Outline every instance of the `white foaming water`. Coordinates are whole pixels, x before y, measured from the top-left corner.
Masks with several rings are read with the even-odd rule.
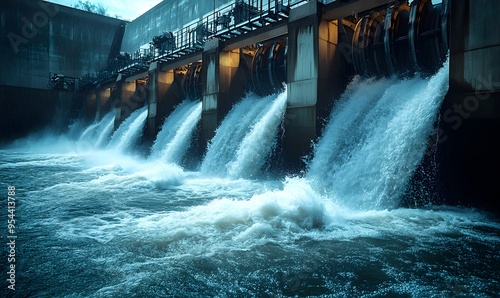
[[[121,152],[124,152],[132,147],[136,142],[142,134],[148,111],[146,106],[133,112],[120,126],[115,132],[112,137],[108,147],[113,148]]]
[[[394,207],[410,177],[423,156],[436,115],[447,88],[447,64],[441,71],[429,80],[419,78],[403,81],[383,79],[358,79],[353,82],[334,109],[324,135],[315,148],[315,154],[305,178],[287,178],[283,188],[254,194],[247,199],[221,198],[185,211],[147,217],[138,221],[138,230],[145,228],[155,234],[164,227],[169,227],[164,237],[177,244],[190,253],[206,253],[207,246],[213,249],[244,249],[272,241],[286,244],[304,236],[319,240],[333,239],[346,240],[362,237],[378,237],[382,235],[432,237],[445,233],[459,233],[460,225],[474,225],[482,215],[443,210],[439,211],[399,209],[389,211],[381,209]],[[181,241],[187,237],[204,238],[200,246],[185,247]],[[252,131],[245,138],[242,144],[259,134]],[[247,162],[241,169],[248,170],[253,166]],[[280,106],[276,100],[274,108]],[[257,123],[252,130],[259,129]],[[478,233],[474,237],[482,237]]]
[[[307,177],[313,181],[315,187],[325,192],[338,203],[350,208],[365,210],[396,207],[409,181],[425,152],[439,108],[448,88],[448,62],[438,73],[430,79],[416,78],[400,81],[383,79],[379,81],[359,80],[354,82],[332,112],[330,121],[321,140],[317,144],[314,157],[310,164]]]
[[[113,119],[114,121],[114,115],[115,115],[114,111],[111,111],[108,113],[99,121],[90,125],[84,130],[79,139],[80,142],[85,141],[94,143],[100,138],[107,126],[110,120]]]
[[[138,188],[151,189],[157,186],[161,188],[180,185],[185,177],[183,170],[178,166],[171,164],[167,164],[157,160],[143,160],[137,157],[132,158],[126,155],[118,155],[114,152],[106,151],[96,151],[86,155],[87,162],[93,166],[87,170],[89,173],[100,172],[99,176],[87,183],[83,183],[80,187],[85,188],[101,187],[113,189],[131,189]]]
[[[286,90],[278,95],[272,105],[258,122],[252,127],[250,131],[245,137],[239,146],[236,157],[229,165],[228,173],[230,177],[237,178],[242,177],[251,178],[258,174],[260,170],[265,163],[276,143],[277,139],[277,133],[279,126],[282,121],[286,108],[287,101]]]
[[[227,175],[228,167],[229,163],[233,160],[240,145],[245,137],[251,129],[251,128],[268,110],[272,103],[272,97],[261,98],[253,93],[248,95],[233,107],[218,128],[215,135],[210,142],[201,166],[200,171],[207,174],[218,175],[223,176]]]
[[[111,111],[102,117],[98,124],[99,124],[95,131],[94,135],[91,140],[96,148],[100,147],[105,140],[109,140],[110,136],[113,131],[115,119],[115,111],[111,110]],[[82,140],[82,138],[79,139]]]
[[[190,111],[197,103],[197,102],[186,100],[179,104],[165,120],[160,131],[157,136],[155,141],[151,148],[151,157],[155,158],[159,158],[167,145],[171,142],[174,137],[182,124],[184,119],[187,117]]]
[[[98,148],[103,146],[109,142],[112,132],[113,134],[115,119],[115,115],[114,110],[113,112],[109,114],[104,118],[103,117],[102,123],[104,124],[102,129],[98,135],[97,139],[95,143],[95,147]]]
[[[128,116],[119,126],[114,132],[111,137],[110,141],[108,143],[108,147],[112,147],[116,145],[120,140],[123,135],[129,127],[132,122],[138,117],[143,110],[142,109],[138,109]]]
[[[87,141],[91,139],[95,136],[97,128],[98,128],[99,124],[99,121],[88,126],[83,132],[80,137],[79,141]]]
[[[481,296],[494,297],[498,293],[500,225],[485,214],[472,209],[430,206],[418,209],[384,209],[368,194],[359,195],[356,188],[339,192],[339,174],[353,179],[369,166],[376,166],[380,173],[370,173],[386,184],[388,171],[404,170],[397,174],[404,179],[418,154],[406,153],[407,146],[419,148],[433,115],[431,111],[439,98],[434,98],[446,90],[446,85],[436,81],[441,72],[428,81],[359,80],[353,83],[333,112],[327,130],[317,146],[307,177],[273,181],[217,178],[205,173],[185,173],[180,167],[153,159],[146,160],[109,150],[92,150],[77,152],[62,147],[57,153],[49,146],[42,153],[30,152],[41,147],[35,143],[18,144],[29,151],[0,150],[0,180],[15,184],[23,201],[18,210],[28,220],[17,228],[30,247],[24,251],[21,260],[37,268],[17,279],[19,296],[44,295],[54,297],[102,297],[267,296],[409,296],[426,297]],[[246,121],[243,116],[256,104],[263,104],[254,121],[244,129],[237,146],[252,135],[259,140],[254,130],[265,122],[271,127],[271,116],[264,121],[274,102],[252,101],[226,131],[238,133],[238,121]],[[393,141],[378,130],[395,134],[395,127],[400,130]],[[43,139],[49,145],[63,146],[56,138]],[[405,88],[407,96],[401,97],[393,87]],[[358,161],[360,154],[365,154],[367,166]],[[367,202],[359,209],[356,195]],[[344,199],[354,199],[355,206],[346,203]],[[234,158],[239,149],[231,146]],[[44,278],[49,274],[51,278],[50,286]]]
[[[189,147],[195,128],[201,117],[202,107],[202,102],[198,102],[188,110],[186,117],[182,119],[182,123],[179,127],[174,136],[164,149],[161,154],[161,159],[166,162],[179,164],[187,151]]]
[[[413,238],[437,236],[441,234],[458,234],[466,232],[480,239],[480,232],[459,230],[469,225],[481,225],[481,220],[485,221],[484,226],[499,226],[494,223],[488,223],[485,215],[461,208],[409,209],[354,211],[338,206],[328,198],[317,194],[308,181],[302,178],[287,178],[283,189],[258,193],[247,199],[222,198],[211,201],[207,204],[192,207],[185,211],[162,213],[138,218],[126,224],[146,238],[159,238],[169,242],[178,242],[184,253],[202,254],[218,250],[239,249],[245,250],[264,243],[275,242],[285,245],[304,237],[319,240],[333,239],[340,240],[349,240],[361,237],[383,237],[389,235],[405,235]],[[195,245],[183,241],[191,237],[201,240]]]

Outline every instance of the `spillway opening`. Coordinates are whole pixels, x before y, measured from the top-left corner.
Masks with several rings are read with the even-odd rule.
[[[162,1],[150,12],[121,28],[107,27],[116,20],[40,1],[4,1],[0,10],[2,32],[20,32],[24,14],[40,25],[41,7],[61,7],[57,16],[50,18],[40,34],[23,47],[16,59],[34,73],[6,73],[9,80],[21,75],[22,85],[6,93],[6,120],[30,120],[32,109],[56,119],[62,116],[45,96],[39,97],[24,84],[37,83],[45,60],[32,64],[39,57],[49,57],[49,67],[72,68],[68,60],[88,69],[94,59],[111,57],[137,39],[148,38],[178,21],[193,21],[179,30],[152,37],[150,61],[120,56],[118,72],[95,82],[86,100],[86,115],[72,125],[68,134],[39,134],[0,149],[0,188],[9,198],[8,214],[17,241],[8,248],[15,257],[16,294],[22,297],[187,297],[412,297],[497,296],[500,291],[500,218],[465,204],[482,201],[487,212],[495,206],[495,199],[477,186],[496,186],[481,165],[495,170],[497,153],[491,137],[500,131],[498,120],[480,118],[494,113],[494,107],[480,96],[496,100],[499,92],[475,94],[448,94],[443,105],[449,84],[464,85],[475,74],[485,74],[493,47],[453,50],[452,60],[446,60],[448,0],[437,6],[428,0],[403,1],[384,0],[312,0]],[[464,30],[454,30],[453,45],[470,44],[492,40],[481,28],[488,28],[500,1],[453,1],[453,23],[464,21]],[[459,121],[464,125],[453,136],[447,132],[446,151],[439,145],[439,109],[448,110],[447,103],[478,108]],[[437,163],[445,159],[457,165],[447,169],[446,178],[455,183],[476,184],[468,202],[447,189],[450,201],[439,201]],[[56,100],[66,105],[77,86],[72,77],[54,76]],[[61,51],[86,42],[71,60],[60,56]],[[447,176],[467,168],[473,179]],[[288,165],[287,158],[304,161],[303,169]],[[9,296],[5,277],[0,297]],[[101,18],[102,29],[91,25]],[[304,159],[304,147],[312,153]]]
[[[355,27],[352,42],[352,61],[357,74],[368,76],[389,76],[397,73],[400,77],[413,76],[416,72],[428,76],[434,74],[442,67],[448,52],[449,20],[449,4],[447,0],[434,5],[431,0],[415,0],[409,5],[406,1],[391,6],[383,10],[368,13],[360,18]]]
[[[287,38],[282,38],[278,40],[264,42],[258,45],[258,48],[253,57],[251,68],[252,89],[259,95],[264,96],[282,91],[287,80],[286,76],[287,72]]]
[[[182,88],[184,93],[184,97],[191,100],[200,100],[203,95],[203,85],[202,70],[203,64],[200,60],[200,62],[195,62],[190,64],[186,66],[187,70],[185,72],[182,82]]]

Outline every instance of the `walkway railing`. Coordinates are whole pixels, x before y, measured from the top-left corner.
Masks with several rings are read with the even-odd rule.
[[[215,38],[225,40],[233,38],[282,20],[287,19],[291,8],[301,5],[309,0],[237,0],[207,15],[199,20],[191,22],[179,30],[172,32],[165,32],[161,35],[155,36],[150,43],[150,48],[143,52],[139,50],[133,54],[123,53],[108,63],[108,69],[92,75],[88,75],[82,78],[81,87],[92,86],[113,80],[120,74],[127,76],[142,72],[148,69],[150,63],[156,61],[167,62],[193,53],[202,51],[206,41]]]

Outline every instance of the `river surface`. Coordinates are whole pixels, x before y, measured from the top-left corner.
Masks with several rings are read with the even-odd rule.
[[[186,101],[164,122],[176,129],[160,133],[148,154],[136,149],[146,114],[140,109],[125,121],[126,125],[113,132],[111,115],[106,115],[102,121],[61,136],[46,134],[20,140],[0,150],[0,194],[2,198],[3,279],[0,297],[341,297],[497,297],[500,293],[500,224],[497,217],[471,208],[421,204],[414,208],[402,208],[399,203],[411,177],[424,154],[442,98],[446,92],[447,69],[430,79],[392,80],[358,80],[353,82],[334,109],[323,136],[316,144],[306,172],[291,176],[266,174],[266,162],[276,145],[286,106],[286,93],[261,99],[249,96],[237,104],[222,123],[197,168],[191,169],[182,166],[200,115],[200,103]],[[9,215],[6,200],[9,186],[15,186],[15,223],[12,234],[8,234],[7,223]],[[15,292],[8,288],[6,267],[15,264]],[[8,236],[15,236],[15,262],[8,261]]]

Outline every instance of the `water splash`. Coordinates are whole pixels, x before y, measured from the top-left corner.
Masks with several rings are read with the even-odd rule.
[[[105,115],[101,120],[91,124],[81,133],[79,140],[79,142],[90,142],[95,143],[103,133],[103,132],[112,118],[114,122],[114,115],[115,115],[114,111],[111,111]]]
[[[160,158],[167,145],[172,141],[184,120],[188,115],[190,110],[198,103],[187,100],[185,100],[179,104],[165,120],[151,148],[151,157],[156,158]]]
[[[206,153],[199,171],[207,174],[224,176],[227,175],[227,166],[235,156],[238,149],[245,136],[251,128],[262,116],[269,108],[272,103],[272,97],[261,98],[254,94],[249,94],[234,106],[222,122],[218,128],[215,135],[209,143]]]
[[[24,297],[39,292],[51,297],[74,296],[103,297],[142,296],[318,296],[333,295],[350,297],[367,296],[406,296],[410,297],[473,296],[495,297],[499,293],[500,227],[497,220],[467,208],[429,207],[414,209],[375,210],[391,204],[377,205],[376,196],[359,191],[341,179],[358,180],[369,185],[387,185],[384,176],[400,168],[398,179],[404,180],[425,141],[425,135],[441,96],[446,90],[446,84],[434,78],[429,81],[356,80],[336,107],[324,136],[318,143],[306,177],[274,181],[214,178],[204,173],[185,173],[175,165],[120,154],[111,150],[98,150],[82,154],[63,148],[56,138],[43,138],[45,143],[51,145],[44,153],[22,153],[17,150],[0,150],[0,180],[13,182],[23,199],[20,211],[27,220],[18,228],[29,248],[23,250],[22,260],[37,267],[19,279],[18,294]],[[264,103],[241,134],[241,138],[230,141],[234,156],[246,139],[260,140],[254,132],[269,112],[271,104],[256,100],[253,104]],[[227,130],[228,139],[241,128],[237,125],[243,118],[237,118]],[[24,143],[23,148],[29,151],[41,149],[40,143]],[[378,180],[363,181],[366,170]],[[250,105],[239,115],[247,115],[254,106]],[[356,210],[362,200],[365,210]],[[49,274],[51,279],[50,286],[45,279]],[[72,282],[68,284],[68,274],[72,275]],[[125,127],[130,129],[134,120]],[[386,189],[375,192],[392,192]]]
[[[118,129],[113,135],[109,144],[108,145],[109,148],[113,148],[121,152],[124,152],[132,148],[142,134],[148,111],[146,106],[135,111],[122,123]]]
[[[97,123],[93,123],[86,128],[81,135],[79,140],[80,142],[85,141],[89,141],[93,139],[96,133],[96,131],[99,125],[99,122],[95,122]]]
[[[98,135],[97,139],[95,143],[95,147],[99,148],[99,147],[103,146],[109,142],[110,137],[113,132],[114,128],[115,119],[115,115],[114,111],[112,111],[105,117],[104,117],[102,121],[103,125],[102,129]]]
[[[307,176],[316,188],[321,190],[341,205],[354,209],[379,209],[396,207],[406,188],[407,184],[421,160],[427,147],[427,143],[443,99],[448,89],[448,62],[438,73],[430,79],[416,78],[400,81],[394,79],[368,80],[358,79],[354,81],[332,111],[331,118],[321,139],[316,146],[313,159],[310,164]]]
[[[277,141],[277,134],[279,126],[282,121],[286,108],[287,101],[286,90],[277,96],[272,105],[263,116],[252,128],[242,141],[236,153],[236,157],[228,166],[228,173],[230,177],[237,178],[242,177],[249,178],[253,178],[257,175],[269,156]]]
[[[176,131],[174,136],[162,152],[162,160],[166,162],[171,163],[179,164],[187,151],[195,129],[197,124],[201,118],[202,106],[202,102],[198,102],[187,111],[186,117],[182,119],[181,124]]]

